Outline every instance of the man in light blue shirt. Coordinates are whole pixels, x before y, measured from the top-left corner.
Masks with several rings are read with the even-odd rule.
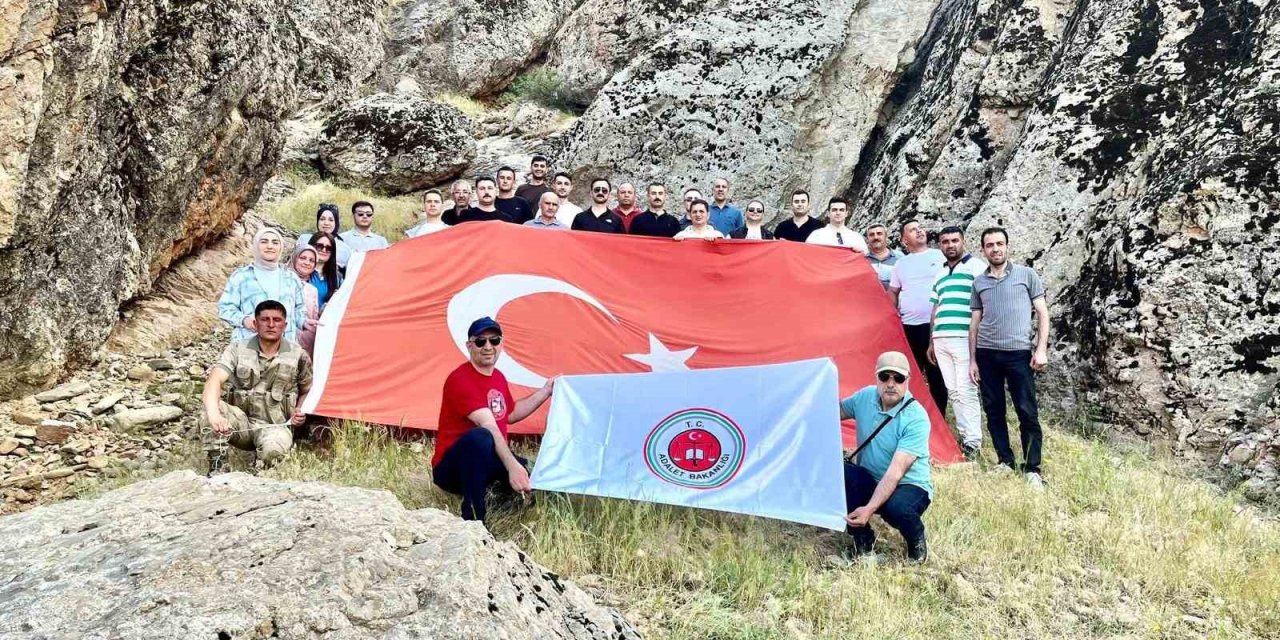
[[[541,195],[538,204],[538,214],[535,218],[524,223],[523,226],[537,228],[548,229],[569,230],[569,227],[560,222],[557,215],[560,207],[560,199],[554,191],[547,191]]]
[[[729,202],[729,183],[726,178],[720,177],[713,182],[713,201],[709,205],[710,224],[727,237],[734,231],[746,224],[742,210]]]
[[[907,388],[910,369],[907,357],[898,351],[882,353],[876,364],[877,384],[866,387],[840,402],[841,419],[856,419],[858,448],[856,464],[844,464],[848,530],[853,540],[852,551],[859,555],[871,553],[876,539],[869,519],[877,514],[904,537],[909,560],[915,564],[927,560],[926,534],[922,516],[929,505],[934,491],[931,476],[929,445],[930,423],[925,409],[912,398]]]

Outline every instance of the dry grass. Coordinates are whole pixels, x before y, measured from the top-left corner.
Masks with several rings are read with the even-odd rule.
[[[293,195],[271,203],[263,207],[263,212],[285,227],[300,233],[313,230],[315,226],[315,216],[319,205],[325,202],[337,204],[342,214],[342,231],[352,228],[351,204],[363,200],[372,203],[375,208],[373,231],[393,242],[404,238],[404,230],[415,225],[421,208],[421,201],[417,195],[386,197],[339,186],[327,181],[311,182],[306,178],[298,175],[285,175],[285,179],[293,185],[296,191]]]
[[[470,118],[478,119],[486,115],[490,112],[490,107],[484,103],[467,96],[455,93],[444,93],[435,97],[436,101],[452,105],[457,108]]]
[[[1280,636],[1280,528],[1211,487],[1143,457],[1119,454],[1099,444],[1051,431],[1046,448],[1048,491],[1035,494],[1018,477],[959,467],[938,470],[938,498],[927,514],[932,556],[926,567],[905,567],[896,533],[881,535],[883,561],[849,566],[835,559],[843,535],[776,521],[610,499],[540,494],[536,508],[495,515],[491,528],[558,572],[604,588],[617,605],[652,638],[716,639],[877,637],[892,638],[1272,638]],[[429,476],[430,443],[400,444],[360,424],[341,425],[325,450],[301,450],[269,474],[278,477],[389,489],[411,508],[434,507],[457,511],[457,500],[432,486]]]

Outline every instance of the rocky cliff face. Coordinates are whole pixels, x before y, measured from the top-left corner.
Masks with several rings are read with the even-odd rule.
[[[0,44],[0,282],[0,395],[8,396],[50,384],[68,369],[90,360],[116,323],[120,304],[147,291],[156,275],[177,258],[221,235],[256,198],[261,185],[273,171],[283,140],[279,124],[304,101],[347,92],[368,77],[382,53],[364,53],[366,42],[381,42],[380,0],[357,0],[335,4],[320,1],[242,0],[214,3],[133,2],[124,4],[87,0],[37,0],[5,4]]]
[[[0,610],[0,635],[9,638],[69,637],[154,638],[425,638],[456,639],[490,638],[639,639],[638,633],[617,612],[600,606],[576,586],[536,564],[511,543],[498,542],[480,525],[437,510],[406,511],[389,493],[311,483],[284,483],[234,473],[210,480],[188,472],[177,472],[87,501],[72,501],[0,519],[5,548],[0,551],[0,599],[13,605]]]
[[[1047,275],[1060,367],[1045,381],[1099,414],[1100,419],[1165,439],[1250,472],[1256,494],[1274,491],[1280,442],[1276,395],[1280,388],[1280,296],[1273,285],[1280,242],[1280,159],[1280,6],[1273,2],[1119,0],[1114,2],[966,1],[950,3],[938,14],[916,65],[904,80],[889,119],[866,154],[853,186],[859,221],[913,217],[968,226],[975,247],[979,229],[998,224],[1010,228],[1015,256]]]

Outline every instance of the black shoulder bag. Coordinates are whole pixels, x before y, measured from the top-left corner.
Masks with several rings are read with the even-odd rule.
[[[859,455],[878,435],[888,424],[896,418],[912,404],[916,400],[910,397],[894,415],[888,417],[879,424],[869,437],[850,454],[845,457],[845,462],[853,464]]]

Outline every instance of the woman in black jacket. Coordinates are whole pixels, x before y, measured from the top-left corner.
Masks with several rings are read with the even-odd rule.
[[[745,225],[734,230],[730,233],[729,237],[735,239],[773,240],[774,236],[771,231],[763,226],[764,204],[756,199],[748,204],[745,211]]]

